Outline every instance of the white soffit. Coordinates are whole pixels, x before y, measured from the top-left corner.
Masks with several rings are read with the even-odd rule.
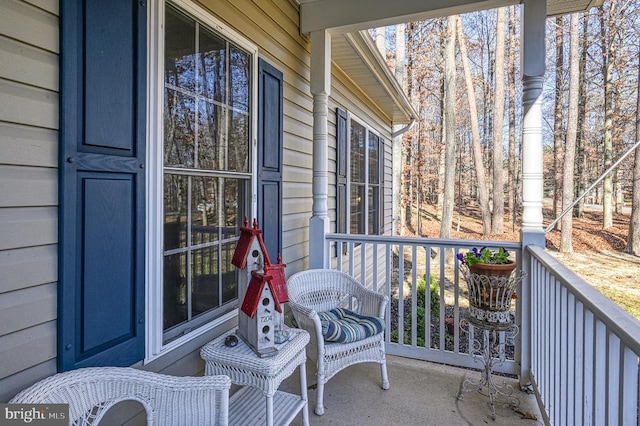
[[[356,33],[333,34],[331,39],[332,49],[331,55],[334,64],[344,72],[380,109],[394,124],[407,124],[417,115],[409,100],[389,68],[376,48],[370,35],[365,32],[354,32]]]

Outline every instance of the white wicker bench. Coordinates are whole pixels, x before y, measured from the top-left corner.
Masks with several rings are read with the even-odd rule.
[[[122,401],[137,401],[145,408],[148,425],[160,426],[215,425],[228,425],[228,415],[229,391],[231,382],[228,376],[182,377],[172,376],[129,368],[109,367],[81,368],[48,377],[17,394],[9,403],[69,403],[69,425],[97,425],[109,408]]]

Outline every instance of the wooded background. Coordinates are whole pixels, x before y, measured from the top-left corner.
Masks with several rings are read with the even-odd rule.
[[[399,217],[398,232],[403,235],[408,224],[419,232],[418,220],[420,209],[427,205],[435,206],[441,223],[440,238],[449,238],[455,209],[463,213],[481,215],[484,235],[498,235],[519,221],[521,185],[521,142],[522,116],[520,60],[520,5],[503,8],[371,30],[377,45],[411,100],[419,116],[413,128],[394,142],[395,161],[394,178],[401,189],[401,197],[394,205],[394,217]],[[546,31],[547,67],[543,90],[544,197],[551,201],[556,218],[616,161],[636,143],[640,130],[638,115],[640,108],[640,4],[634,1],[606,0],[603,5],[588,12],[548,18]],[[573,216],[581,217],[586,203],[601,205],[604,229],[613,226],[613,213],[632,207],[627,251],[640,256],[640,149],[636,149],[618,167],[590,191],[573,210]],[[572,214],[567,214],[556,225],[562,234],[560,251],[571,252]]]

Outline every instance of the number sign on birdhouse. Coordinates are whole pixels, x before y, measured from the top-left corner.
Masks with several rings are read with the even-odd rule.
[[[284,317],[281,304],[288,301],[284,269],[286,265],[282,264],[278,254],[278,263],[271,264],[256,219],[252,227],[248,227],[248,223],[245,218],[245,226],[241,228],[241,235],[235,250],[232,263],[245,272],[240,275],[238,295],[241,301],[241,307],[239,311],[239,320],[238,335],[261,357],[274,356],[277,352],[275,338],[276,332],[282,329]]]

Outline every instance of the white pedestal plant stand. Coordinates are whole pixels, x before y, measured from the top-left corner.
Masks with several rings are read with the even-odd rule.
[[[518,407],[519,399],[513,395],[513,387],[505,382],[501,384],[495,382],[493,372],[494,366],[504,363],[506,357],[505,352],[506,340],[514,338],[519,332],[518,326],[513,323],[513,316],[510,310],[511,306],[511,301],[517,286],[525,275],[521,270],[514,270],[509,277],[489,276],[471,273],[467,267],[463,265],[461,271],[467,283],[469,292],[469,322],[477,330],[470,342],[472,346],[472,355],[483,364],[480,379],[476,380],[468,378],[461,383],[457,398],[462,401],[464,392],[476,391],[484,395],[488,396],[492,419],[496,419],[495,404],[499,395],[508,398],[512,407]]]

